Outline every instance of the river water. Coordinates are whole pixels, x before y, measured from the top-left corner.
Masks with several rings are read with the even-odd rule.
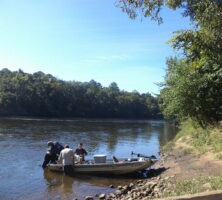
[[[165,121],[143,120],[129,120],[77,119],[50,119],[8,118],[0,118],[0,162],[1,166],[0,173],[0,200],[56,200],[83,199],[87,195],[95,195],[99,193],[108,193],[115,190],[107,186],[112,185],[116,186],[130,183],[133,179],[137,179],[133,176],[109,177],[103,177],[84,175],[76,175],[72,177],[66,176],[62,174],[50,172],[41,168],[42,161],[47,148],[47,141],[58,141],[63,144],[69,144],[74,150],[81,141],[89,154],[86,158],[91,158],[96,154],[106,154],[108,158],[114,155],[118,158],[125,157],[130,157],[131,152],[142,153],[148,155],[155,155],[158,157],[160,146],[173,138],[176,132],[175,128]]]

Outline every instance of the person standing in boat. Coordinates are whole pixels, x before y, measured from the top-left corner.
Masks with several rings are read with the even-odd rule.
[[[42,165],[43,169],[44,168],[48,165],[46,164],[52,163],[56,163],[56,162],[58,159],[58,157],[60,153],[64,148],[60,143],[56,142],[49,141],[47,144],[49,148],[45,155],[44,161]]]
[[[78,147],[75,151],[75,154],[79,156],[80,158],[80,162],[81,164],[84,160],[85,162],[85,157],[88,153],[87,152],[83,147],[83,144],[81,143],[79,143]]]
[[[69,149],[69,145],[65,145],[65,148],[61,151],[58,159],[58,163],[63,165],[65,174],[71,174],[73,172],[74,160],[74,152],[70,147]]]

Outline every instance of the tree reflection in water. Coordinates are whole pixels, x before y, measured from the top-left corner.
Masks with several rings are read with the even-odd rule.
[[[1,158],[1,162],[8,167],[0,171],[0,183],[4,195],[2,199],[18,199],[25,196],[30,200],[38,200],[42,199],[51,200],[57,199],[56,196],[63,196],[58,199],[70,199],[77,198],[82,199],[83,196],[89,194],[95,194],[99,192],[106,192],[110,190],[109,185],[123,185],[130,182],[130,177],[105,177],[82,176],[67,177],[62,174],[44,171],[44,175],[41,167],[36,167],[42,165],[44,154],[47,148],[47,141],[58,141],[63,144],[68,143],[74,150],[79,142],[84,143],[84,147],[91,154],[86,158],[89,159],[96,154],[106,154],[109,159],[114,155],[118,158],[130,157],[131,151],[149,155],[157,155],[161,144],[165,143],[175,135],[175,129],[165,121],[147,120],[88,119],[58,119],[0,118],[0,144],[1,149],[0,154]],[[10,175],[13,170],[13,176]],[[133,179],[136,177],[131,177]]]

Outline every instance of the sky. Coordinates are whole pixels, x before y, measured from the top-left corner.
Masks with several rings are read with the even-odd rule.
[[[136,90],[141,93],[145,93],[158,94],[160,88],[155,84],[164,80],[164,76],[166,67],[166,58],[175,55],[173,49],[166,43],[173,35],[174,31],[189,27],[189,20],[181,17],[181,11],[174,11],[163,8],[161,15],[164,19],[164,23],[160,25],[149,19],[143,19],[139,18],[132,20],[115,5],[115,0],[18,0],[0,0],[0,68],[7,68],[13,71],[21,69],[25,72],[30,73],[41,71],[45,73],[49,73],[58,78],[64,80],[73,80],[83,82],[93,80],[99,82],[104,86],[109,86],[111,82],[116,82],[121,90],[130,91]]]

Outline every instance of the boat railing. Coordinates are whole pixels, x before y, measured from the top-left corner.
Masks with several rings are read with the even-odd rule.
[[[96,163],[94,160],[94,159],[85,160],[83,163],[77,162],[74,163],[77,164],[102,164],[106,163],[106,164],[121,163],[128,163],[142,161],[146,160],[149,158],[138,157],[136,158],[122,158],[118,159],[118,162],[116,162],[112,159],[106,159],[106,162],[102,163]]]

